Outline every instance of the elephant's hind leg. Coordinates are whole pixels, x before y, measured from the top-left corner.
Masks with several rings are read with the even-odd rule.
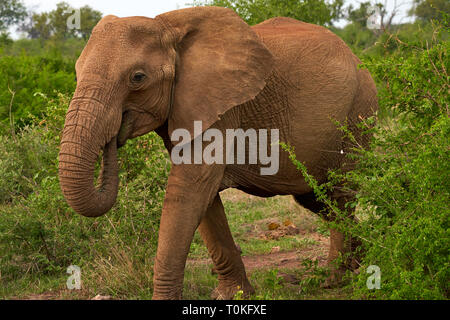
[[[327,207],[321,202],[316,200],[316,198],[313,192],[301,195],[295,195],[294,198],[297,203],[316,214],[320,216],[325,220],[329,220],[330,218],[326,213],[325,208]],[[344,239],[343,235],[339,232],[332,229],[330,232],[330,242],[328,258],[328,263],[332,264],[334,260],[338,258],[341,253],[344,253]]]
[[[232,237],[221,200],[219,194],[217,194],[212,204],[208,209],[199,226],[199,231],[208,249],[210,255],[212,259],[219,278],[219,284],[212,294],[212,298],[219,299],[232,299],[238,290],[243,290],[245,295],[254,294],[254,290],[248,281],[240,253],[236,247]]]
[[[330,265],[332,273],[327,282],[327,286],[337,285],[342,275],[347,269],[351,269],[348,261],[342,261],[338,264],[336,263],[342,255],[349,254],[352,250],[351,240],[346,240],[343,233],[335,229],[330,229],[330,241],[328,257],[328,264]],[[316,200],[316,198],[313,192],[302,195],[295,195],[294,198],[296,202],[326,220],[330,221],[335,219],[335,217],[328,215],[325,210],[326,206],[321,202]],[[331,195],[331,198],[336,200],[340,209],[342,210],[346,210],[345,203],[348,199],[336,192]]]

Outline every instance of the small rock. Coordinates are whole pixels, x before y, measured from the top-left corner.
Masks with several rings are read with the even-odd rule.
[[[103,296],[99,294],[97,295],[93,298],[90,300],[111,300],[111,296]]]

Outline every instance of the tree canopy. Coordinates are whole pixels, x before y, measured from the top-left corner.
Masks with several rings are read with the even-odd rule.
[[[414,7],[410,10],[409,14],[414,15],[420,20],[426,21],[435,20],[442,20],[443,16],[443,13],[450,14],[450,1],[446,0],[414,0]]]
[[[18,23],[25,18],[27,13],[26,9],[21,0],[0,0],[0,32],[4,31],[10,26]]]
[[[193,5],[209,5],[226,7],[234,9],[248,24],[253,25],[274,17],[281,16],[294,18],[303,21],[320,25],[332,25],[332,23],[342,17],[341,13],[344,0],[334,0],[330,1],[320,0],[286,0],[282,1],[276,0],[208,0],[204,1],[194,1]]]
[[[39,38],[45,40],[52,38],[60,39],[64,39],[76,37],[80,37],[84,39],[88,38],[92,30],[102,17],[102,13],[87,6],[82,7],[77,10],[65,2],[60,2],[55,9],[49,12],[36,13],[32,14],[30,21],[27,23],[23,24],[22,30],[25,31],[30,38]],[[80,14],[80,23],[79,27],[70,29],[67,25],[70,18],[79,11]]]

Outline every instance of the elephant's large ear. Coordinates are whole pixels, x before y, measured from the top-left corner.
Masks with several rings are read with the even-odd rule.
[[[273,66],[273,57],[257,35],[235,12],[229,9],[218,7],[196,7],[169,12],[156,17],[163,25],[169,35],[176,44],[178,59],[176,70],[176,83],[172,111],[169,116],[168,127],[170,136],[175,129],[182,128],[186,129],[191,133],[191,137],[195,138],[193,129],[194,121],[202,120],[202,127],[204,131],[218,120],[220,116],[233,107],[253,99],[265,86],[265,80],[271,73]]]

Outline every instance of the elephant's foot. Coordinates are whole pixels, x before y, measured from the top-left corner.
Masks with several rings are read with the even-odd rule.
[[[341,263],[336,266],[336,261],[329,262],[330,274],[321,286],[321,287],[326,288],[336,288],[340,287],[344,284],[345,280],[345,276],[348,271],[356,273],[358,269],[359,264],[355,258],[349,258],[345,263]]]
[[[169,295],[157,294],[153,294],[152,299],[153,300],[180,300],[182,299],[182,295],[180,294]]]
[[[331,270],[330,274],[321,285],[321,287],[327,289],[338,288],[342,286],[343,284],[343,280],[345,272],[344,270],[340,269],[338,270]]]
[[[341,286],[344,281],[345,272],[356,270],[359,266],[357,254],[357,248],[362,244],[355,238],[345,239],[344,234],[334,229],[330,229],[330,245],[328,259],[328,265],[330,269],[330,275],[321,286],[325,288],[335,288]]]
[[[255,293],[254,289],[247,279],[243,281],[231,281],[223,280],[219,281],[219,284],[217,288],[215,288],[211,295],[211,298],[217,300],[232,300],[236,295],[239,291],[243,290],[243,297],[246,298]]]
[[[153,291],[152,300],[181,300],[182,298],[183,284],[182,280],[175,279],[171,279],[167,277],[160,278],[153,278]]]

